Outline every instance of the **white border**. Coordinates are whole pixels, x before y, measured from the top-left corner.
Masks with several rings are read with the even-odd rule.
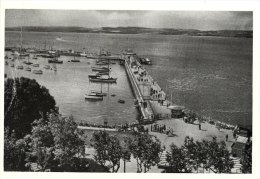
[[[0,127],[1,131],[0,134],[1,138],[0,151],[0,178],[33,178],[31,179],[40,178],[55,178],[59,177],[66,178],[70,178],[74,177],[81,178],[99,178],[103,177],[116,179],[119,178],[128,178],[139,177],[156,178],[160,177],[169,178],[192,178],[196,177],[203,178],[215,178],[224,177],[240,179],[255,178],[260,178],[259,166],[260,156],[259,140],[260,134],[259,129],[260,125],[259,118],[260,120],[259,109],[260,105],[259,101],[260,97],[259,93],[260,89],[260,84],[259,79],[260,75],[259,40],[259,34],[260,30],[259,26],[260,18],[259,14],[260,4],[258,0],[252,1],[240,0],[236,1],[234,0],[226,1],[222,0],[218,1],[186,1],[188,0],[180,1],[100,1],[102,0],[94,1],[82,1],[78,0],[70,1],[26,1],[18,0],[18,1],[11,0],[7,1],[1,1],[0,8],[1,13],[0,18],[0,50],[0,78],[1,76],[0,87],[1,91],[0,96],[1,102],[0,115],[1,123]],[[253,28],[254,33],[253,36],[253,100],[253,174],[243,175],[244,174],[236,175],[224,174],[218,175],[196,174],[119,174],[104,174],[82,173],[31,173],[27,172],[23,173],[19,172],[3,172],[3,132],[4,106],[3,102],[4,96],[4,62],[4,43],[5,9],[63,9],[96,10],[183,10],[187,11],[191,10],[200,11],[253,11],[253,19],[254,17]]]

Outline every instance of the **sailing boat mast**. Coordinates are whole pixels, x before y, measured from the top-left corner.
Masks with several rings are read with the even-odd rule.
[[[22,27],[21,25],[20,34],[20,52],[19,50],[20,54],[22,51],[22,47],[23,49],[22,44]]]

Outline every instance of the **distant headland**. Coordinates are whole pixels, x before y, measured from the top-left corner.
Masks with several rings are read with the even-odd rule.
[[[199,36],[208,36],[229,37],[250,38],[254,37],[253,36],[253,31],[235,30],[216,30],[204,31],[193,29],[185,29],[163,28],[157,28],[135,27],[130,27],[132,26],[124,27],[108,27],[94,28],[90,28],[74,26],[23,26],[22,29],[23,31],[32,32],[64,32],[71,33],[97,33],[118,34],[150,34],[171,35],[178,35]],[[8,31],[20,31],[22,27],[6,27],[5,30]]]

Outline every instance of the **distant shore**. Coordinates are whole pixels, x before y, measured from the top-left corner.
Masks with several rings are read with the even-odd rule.
[[[23,33],[24,32],[52,32],[73,33],[92,33],[113,34],[148,34],[169,35],[178,35],[199,36],[227,37],[248,38],[252,38],[253,36],[253,31],[233,30],[215,30],[203,31],[195,29],[183,29],[161,28],[156,28],[134,27],[109,27],[93,28],[77,27],[73,27],[67,26],[69,27],[59,26],[25,26],[23,27],[7,27],[6,26],[5,31],[15,31],[20,32],[22,28]]]

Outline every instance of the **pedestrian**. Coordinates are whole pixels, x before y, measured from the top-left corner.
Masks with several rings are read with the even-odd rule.
[[[226,143],[228,140],[228,134],[226,134]]]

